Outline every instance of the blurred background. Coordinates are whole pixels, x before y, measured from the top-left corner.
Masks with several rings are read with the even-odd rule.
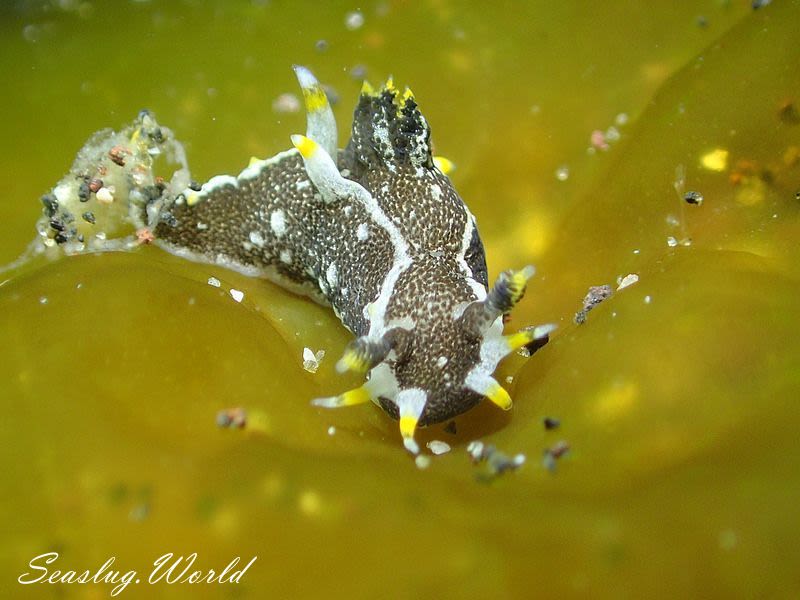
[[[147,574],[162,553],[198,554],[196,568],[219,570],[235,557],[259,557],[238,585],[130,585],[122,596],[176,598],[345,597],[354,598],[676,597],[797,597],[800,592],[797,503],[800,498],[799,397],[800,81],[800,3],[791,0],[591,3],[408,1],[339,2],[62,0],[0,4],[0,106],[5,132],[0,149],[0,265],[14,261],[34,236],[41,196],[67,172],[75,154],[94,130],[123,127],[146,107],[185,144],[195,180],[240,172],[251,156],[265,158],[290,147],[289,135],[305,131],[305,115],[291,65],[306,65],[329,87],[343,147],[362,80],[410,85],[432,129],[435,150],[455,163],[452,181],[479,221],[492,281],[499,271],[534,263],[538,272],[507,328],[550,322],[560,325],[548,345],[529,360],[510,356],[497,374],[516,400],[509,415],[484,405],[419,437],[448,443],[450,451],[418,464],[402,449],[396,424],[373,405],[326,413],[308,401],[358,385],[358,377],[336,375],[334,365],[350,336],[330,311],[263,281],[178,259],[157,249],[70,258],[0,274],[0,472],[0,594],[6,597],[103,598],[111,585],[18,585],[15,581],[37,554],[56,550],[60,569],[92,570],[114,555],[117,567]],[[475,439],[526,460],[518,470],[500,474],[485,464],[473,465],[466,448]],[[577,326],[573,320],[589,287],[606,284],[616,292]],[[303,366],[303,349],[326,351],[315,373]],[[220,411],[246,416],[243,428],[217,426]],[[702,195],[702,204],[685,202],[687,191]],[[241,303],[231,300],[231,288],[245,293]]]

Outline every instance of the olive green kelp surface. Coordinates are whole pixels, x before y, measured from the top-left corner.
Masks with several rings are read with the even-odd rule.
[[[93,130],[122,127],[146,106],[184,142],[195,179],[242,170],[251,154],[263,158],[289,147],[289,135],[306,130],[290,65],[305,64],[337,95],[336,116],[345,133],[363,76],[411,85],[432,129],[436,152],[456,162],[453,183],[479,220],[492,278],[502,269],[534,263],[538,270],[508,328],[555,321],[560,327],[532,358],[510,357],[496,374],[515,398],[510,414],[482,404],[450,425],[421,431],[419,442],[445,441],[451,450],[418,463],[401,447],[396,423],[371,404],[328,412],[308,402],[358,385],[358,377],[336,375],[334,364],[351,337],[329,310],[261,280],[181,260],[153,247],[35,262],[0,275],[0,473],[0,596],[11,597],[104,598],[114,584],[17,584],[32,558],[50,551],[60,556],[49,568],[94,573],[113,555],[113,569],[139,573],[119,597],[214,598],[796,597],[800,592],[800,443],[800,198],[800,1],[745,2],[557,3],[372,2],[360,5],[292,2],[153,2],[14,2],[0,9],[3,136],[0,264],[13,262],[33,237],[41,196],[68,170],[74,154]],[[257,559],[236,583],[147,583],[154,560],[166,553],[199,554],[192,569],[219,571],[236,556]],[[499,475],[494,461],[474,464],[466,447],[476,439],[526,463]],[[574,324],[589,286],[609,285],[615,293]],[[326,351],[316,372],[304,368],[303,348]]]

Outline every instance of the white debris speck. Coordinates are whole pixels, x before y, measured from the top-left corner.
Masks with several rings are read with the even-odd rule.
[[[307,347],[303,348],[303,368],[310,373],[316,373],[322,360],[325,355],[325,350],[320,350],[315,353],[314,351]]]
[[[96,197],[98,201],[102,204],[111,204],[114,200],[114,196],[112,191],[107,187],[101,187],[96,193]]]
[[[212,276],[213,277],[209,277],[207,281],[208,285],[219,288],[220,286],[221,288],[221,284],[220,280]]]
[[[672,227],[676,227],[680,225],[680,221],[675,215],[671,214],[669,214],[666,218],[666,223]]]
[[[623,126],[627,124],[629,120],[629,116],[625,113],[623,112],[618,114],[615,119],[615,123],[619,126]]]
[[[337,265],[334,261],[328,267],[326,271],[326,280],[328,284],[331,289],[337,287],[338,279]]]
[[[468,445],[466,449],[474,461],[478,461],[483,457],[484,449],[484,443],[481,441],[471,441]]]
[[[651,297],[650,295],[646,295],[644,298],[644,303],[646,304],[650,304],[651,302]]]
[[[329,426],[329,428],[327,430],[328,435],[331,436],[335,435],[336,431],[336,430],[335,426]]]
[[[440,356],[437,360],[436,364],[438,368],[443,368],[448,362],[448,358],[445,356]]]
[[[431,460],[429,456],[423,455],[416,455],[415,462],[418,469],[423,470],[428,468],[431,464]]]
[[[514,377],[509,375],[509,376],[506,377],[505,380],[507,384],[511,384],[512,383],[514,378],[512,378]]]
[[[280,238],[285,234],[286,230],[285,216],[282,210],[276,210],[271,213],[270,220],[270,225],[273,232],[276,236]]]
[[[526,456],[523,454],[518,454],[513,457],[512,461],[515,467],[519,467],[524,464],[526,460]]]
[[[617,128],[612,126],[607,129],[605,133],[605,137],[606,141],[612,143],[619,140],[620,134]]]
[[[231,288],[229,291],[230,296],[238,303],[239,303],[243,300],[244,296],[244,292],[241,291],[236,289]]]
[[[444,441],[436,440],[432,440],[426,443],[426,447],[435,455],[439,455],[447,453],[451,450],[451,446]]]
[[[361,223],[358,227],[356,233],[357,239],[362,242],[366,240],[369,235],[369,231],[367,223]]]
[[[249,234],[249,239],[252,244],[260,248],[264,246],[265,241],[261,233],[257,231],[251,231]]]
[[[556,169],[555,174],[557,180],[562,182],[567,180],[569,177],[569,167],[566,165],[561,165]]]
[[[633,252],[633,254],[638,255],[640,254],[640,250],[638,249],[634,249]]]
[[[618,286],[617,291],[625,288],[638,282],[639,278],[638,274],[632,273],[618,280]]]
[[[48,298],[45,296],[41,296],[39,299],[39,303],[44,305],[48,303]]]
[[[356,30],[360,28],[364,25],[365,19],[363,15],[360,11],[352,11],[346,14],[345,21],[345,26],[348,30],[352,31]]]
[[[286,264],[291,264],[292,260],[292,252],[289,250],[285,249],[280,252],[280,261]]]
[[[667,245],[670,247],[675,247],[679,244],[676,238],[670,235],[667,239]]]

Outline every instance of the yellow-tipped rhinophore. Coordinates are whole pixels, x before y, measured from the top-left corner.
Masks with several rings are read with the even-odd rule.
[[[512,406],[512,400],[508,393],[498,382],[493,380],[491,384],[486,391],[485,396],[493,403],[504,410],[510,410]]]
[[[507,277],[508,285],[508,289],[511,296],[511,300],[512,304],[516,304],[523,297],[526,288],[527,282],[534,274],[536,269],[529,265],[518,271],[509,271]]]
[[[329,105],[327,96],[321,86],[317,84],[310,87],[303,87],[302,89],[306,110],[310,113],[317,112],[326,109]]]
[[[387,79],[384,85],[384,90],[394,93],[396,93],[396,89],[394,85],[393,79],[394,78],[390,75]]]
[[[303,135],[296,134],[291,136],[291,140],[296,149],[297,149],[304,158],[310,158],[316,152],[318,145],[311,139]]]
[[[444,175],[448,175],[456,169],[456,165],[450,160],[445,157],[441,156],[434,156],[433,160],[435,167],[439,169]]]
[[[195,192],[190,192],[186,197],[186,202],[189,207],[196,205],[200,200],[201,199],[199,194]]]
[[[319,398],[312,400],[311,405],[327,408],[335,408],[347,406],[351,406],[365,403],[371,400],[371,396],[365,386],[361,386],[334,397]]]
[[[367,372],[372,367],[369,354],[365,352],[363,347],[352,345],[346,348],[342,356],[336,365],[336,370],[340,373],[351,371],[362,374]]]

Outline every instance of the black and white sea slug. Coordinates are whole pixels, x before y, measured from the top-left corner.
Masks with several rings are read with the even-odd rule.
[[[340,407],[372,401],[398,421],[405,448],[418,453],[415,428],[447,420],[473,407],[485,397],[503,409],[512,407],[509,395],[492,376],[499,361],[514,350],[544,340],[553,327],[541,326],[503,337],[503,318],[522,297],[533,267],[502,273],[490,291],[483,246],[473,216],[431,155],[430,129],[409,89],[399,94],[390,79],[378,92],[365,83],[355,110],[350,141],[344,150],[338,149],[336,122],[323,89],[307,68],[295,67],[308,114],[306,135],[292,135],[293,148],[267,160],[253,160],[238,176],[218,175],[199,187],[188,188],[165,205],[153,230],[158,244],[177,255],[224,266],[253,276],[264,276],[329,304],[345,326],[357,336],[336,366],[339,371],[353,370],[369,374],[365,385],[336,396],[312,400],[317,407]]]

